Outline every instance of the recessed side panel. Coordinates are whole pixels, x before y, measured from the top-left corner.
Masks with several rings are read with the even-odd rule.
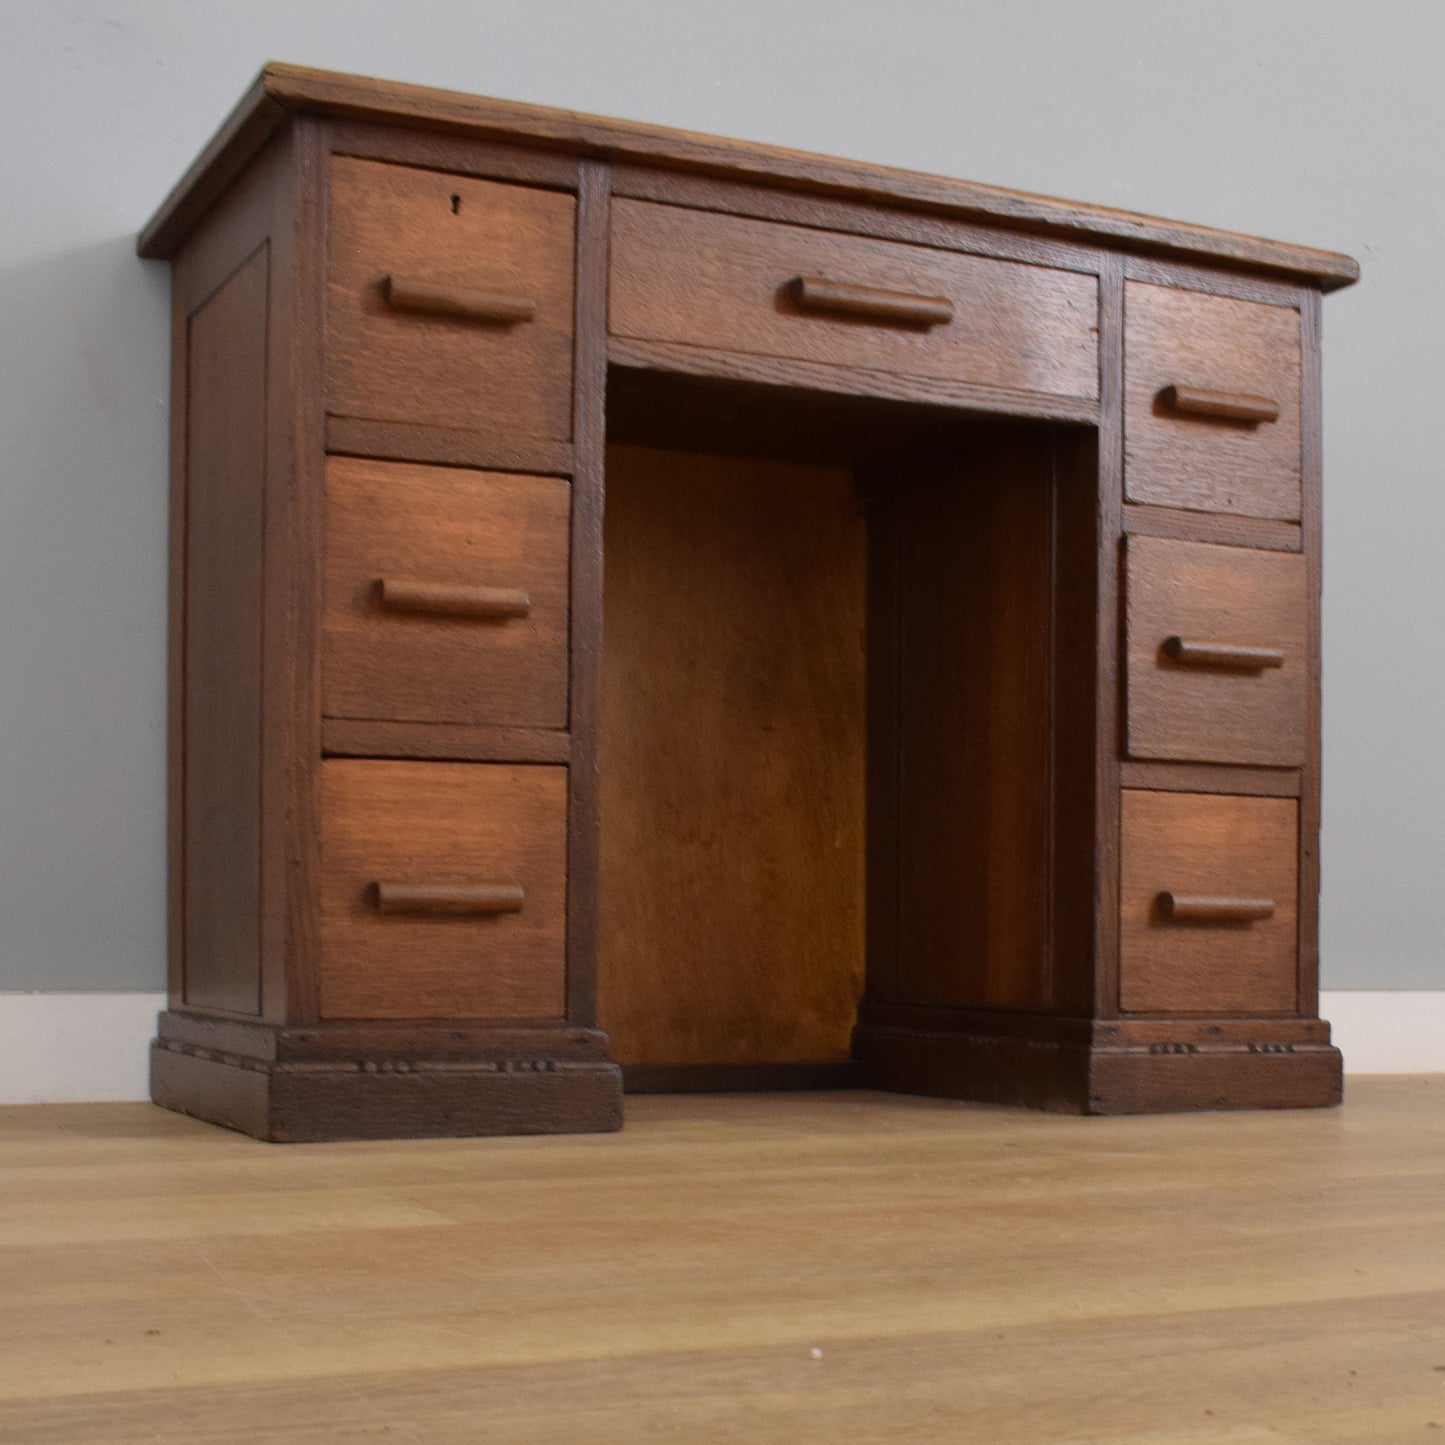
[[[268,248],[262,247],[190,317],[187,340],[187,391],[184,694],[184,996],[188,1005],[254,1014],[260,1011],[260,832],[263,495],[265,474]]]

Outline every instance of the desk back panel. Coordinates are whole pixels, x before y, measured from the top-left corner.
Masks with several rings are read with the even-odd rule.
[[[846,468],[611,446],[608,451],[602,736],[602,841],[598,1016],[622,1065],[819,1064],[847,1061],[864,969],[865,534],[858,493]]]

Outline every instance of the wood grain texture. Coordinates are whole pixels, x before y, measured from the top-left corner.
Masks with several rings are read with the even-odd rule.
[[[869,469],[869,970],[864,1027],[888,1003],[1087,1012],[1093,986],[1095,791],[1093,772],[1095,525],[1094,443],[1090,437],[996,428],[955,444],[948,462],[900,454]]]
[[[572,1063],[605,1062],[606,1038],[599,1031],[554,1024],[498,1025],[474,1021],[394,1020],[341,1020],[298,1025],[283,1025],[171,1010],[160,1015],[158,1034],[164,1043],[256,1063],[338,1064],[363,1060],[399,1062],[427,1060],[482,1064],[541,1057]]]
[[[1200,387],[1177,384],[1164,388],[1159,399],[1165,408],[1180,414],[1206,417],[1255,424],[1278,421],[1280,405],[1271,397],[1262,397],[1239,393],[1215,391]]]
[[[556,730],[428,723],[416,723],[328,718],[322,720],[321,743],[324,755],[339,756],[546,763],[567,763],[571,755],[571,739],[566,732]]]
[[[1340,1104],[1343,1093],[1342,1060],[1334,1047],[1253,1041],[1240,1050],[1173,1044],[1143,1050],[1102,1050],[1092,1061],[1090,1112],[1097,1114],[1134,1114],[1206,1110],[1331,1109]],[[1256,1033],[1267,1032],[1256,1024]]]
[[[573,409],[577,459],[571,518],[571,605],[569,725],[571,759],[568,774],[568,915],[566,1016],[571,1025],[596,1027],[599,944],[599,904],[603,615],[603,518],[606,487],[606,299],[610,204],[608,168],[594,162],[579,166],[575,349],[573,375]]]
[[[1048,543],[1050,572],[1049,659],[1050,756],[1049,773],[1050,966],[1047,999],[1050,1010],[1072,1017],[1092,1013],[1100,968],[1097,938],[1103,915],[1111,915],[1110,899],[1100,897],[1101,861],[1114,808],[1108,803],[1116,774],[1111,741],[1117,689],[1100,669],[1100,649],[1117,631],[1097,621],[1111,616],[1113,574],[1103,578],[1109,538],[1116,519],[1105,493],[1107,482],[1099,432],[1078,430],[1050,433],[1047,454],[1032,465],[1049,479]],[[1109,768],[1107,784],[1098,774],[1101,751]],[[1103,344],[1111,344],[1106,326]]]
[[[1341,1056],[1328,1042],[1295,1037],[1282,1020],[1243,1019],[1250,1036],[1225,1042],[1218,1037],[1225,1022],[1211,1016],[1170,1020],[1168,1037],[1152,1040],[1108,1040],[1098,1026],[1089,1037],[1088,1022],[1034,1014],[945,1011],[949,1016],[916,1024],[887,1022],[870,1014],[856,1050],[866,1078],[876,1086],[902,1092],[1093,1116],[1142,1113],[1327,1108],[1340,1103],[1342,1086]]]
[[[1273,916],[1276,906],[1273,898],[1245,898],[1187,894],[1166,892],[1160,894],[1157,900],[1162,914],[1172,922],[1245,923],[1265,920]]]
[[[556,1019],[564,1012],[566,769],[551,767],[331,759],[322,764],[323,811],[320,999],[323,1018],[415,1018]],[[377,882],[434,887],[504,883],[524,889],[526,900],[522,910],[487,919],[379,917],[373,901]]]
[[[685,1064],[677,1065],[633,1064],[622,1069],[625,1094],[790,1092],[863,1088],[865,1083],[863,1070],[855,1060],[847,1059],[833,1062],[765,1064]]]
[[[280,346],[271,371],[272,415],[267,454],[287,464],[276,468],[267,503],[268,609],[275,622],[267,630],[272,699],[268,711],[270,777],[262,809],[268,835],[265,853],[272,893],[285,904],[271,916],[263,969],[263,1011],[269,1020],[314,1021],[318,1014],[319,922],[321,879],[320,730],[324,568],[324,353],[326,330],[327,185],[328,163],[324,123],[302,116],[294,126],[290,205],[281,218],[287,328],[272,328]]]
[[[613,336],[791,358],[818,364],[854,366],[1003,388],[1090,398],[1097,396],[1097,287],[1093,277],[990,259],[617,198],[613,203],[609,329]],[[799,306],[793,292],[796,279],[821,275],[854,288],[927,296],[952,307],[953,319],[927,328],[877,324],[876,317],[817,313]]]
[[[488,291],[452,284],[442,284],[428,278],[389,274],[381,281],[381,291],[386,304],[394,311],[444,316],[477,323],[510,326],[529,323],[536,319],[538,307],[536,300],[530,296]],[[459,214],[459,196],[453,201],[453,214]]]
[[[495,621],[526,618],[532,610],[531,594],[523,589],[435,582],[410,578],[380,577],[374,583],[374,601],[383,611],[405,614]]]
[[[1093,1018],[1056,1010],[1051,1013],[870,1003],[865,1005],[857,1050],[867,1079],[880,1086],[903,1091],[1093,1115],[1146,1112],[1331,1107],[1341,1101],[1341,1056],[1331,1045],[1328,1022],[1292,1016],[1224,1016],[1217,1013]]]
[[[1148,760],[1122,762],[1119,768],[1123,787],[1151,791],[1201,792],[1262,796],[1299,797],[1301,790],[1301,772],[1296,769],[1226,766]]]
[[[1298,555],[1143,537],[1129,537],[1126,557],[1127,753],[1137,758],[1297,767],[1304,761],[1306,692],[1309,671],[1305,561]]]
[[[1300,846],[1300,1011],[1313,1013],[1318,1011],[1321,789],[1322,719],[1321,711],[1322,661],[1322,523],[1323,519],[1321,297],[1317,291],[1307,291],[1302,306],[1303,358],[1302,410],[1303,422],[1302,476],[1303,507],[1302,534],[1306,564],[1306,620],[1309,660],[1306,689],[1305,766],[1301,775]]]
[[[260,1012],[262,606],[269,253],[263,246],[190,318],[186,336],[186,435],[184,713],[184,1000],[191,1004],[247,1013]]]
[[[1204,1014],[1189,1017],[1155,1016],[1097,1018],[1056,1011],[1050,1014],[902,1004],[867,1005],[871,1020],[890,1028],[920,1033],[970,1035],[991,1033],[996,1040],[1011,1039],[1038,1045],[1047,1043],[1078,1045],[1095,1052],[1148,1050],[1163,1055],[1186,1057],[1209,1050],[1253,1050],[1274,1055],[1291,1052],[1279,1046],[1310,1047],[1328,1046],[1332,1034],[1329,1023],[1318,1019],[1292,1016],[1244,1017]],[[238,1021],[226,1021],[231,1030],[249,1027]]]
[[[1092,630],[1092,665],[1094,725],[1092,759],[1094,844],[1092,852],[1094,876],[1091,949],[1092,993],[1081,1013],[1107,1018],[1118,1013],[1119,949],[1120,811],[1117,807],[1124,700],[1120,683],[1124,668],[1122,614],[1125,469],[1125,301],[1127,256],[1116,253],[1107,257],[1100,273],[1101,414],[1097,437],[1097,502],[1092,573],[1095,624]]]
[[[379,879],[373,886],[373,905],[379,913],[389,915],[403,914],[421,916],[486,916],[501,913],[522,912],[526,901],[525,890],[518,885],[507,883],[432,884],[398,883]]]
[[[797,276],[787,287],[788,298],[799,310],[922,329],[949,324],[954,318],[954,303],[948,297],[889,291],[825,277]]]
[[[839,470],[615,447],[609,448],[602,755],[602,929],[599,962],[599,1017],[622,1064],[792,1063],[845,1060],[863,981],[864,671],[864,527],[850,477]]]
[[[1129,504],[1123,507],[1123,529],[1130,535],[1171,537],[1181,540],[1217,543],[1223,545],[1257,547],[1261,549],[1298,552],[1302,550],[1301,528],[1298,523],[1248,517],[1193,512],[1183,509]]]
[[[857,400],[910,403],[984,416],[1012,416],[1089,423],[1099,421],[1099,407],[1095,400],[985,386],[955,379],[892,372],[861,366],[847,366],[665,342],[642,341],[613,337],[607,348],[612,367],[661,372],[747,385],[763,385],[785,390],[830,394]]]
[[[1313,278],[1327,291],[1356,281],[1359,266],[1347,256],[1125,212],[927,175],[559,110],[282,64],[272,63],[143,230],[137,248],[145,256],[168,256],[239,165],[292,113],[309,113],[428,129],[479,139],[501,139],[610,160],[652,162],[672,169],[789,185],[801,191],[878,202],[903,209],[960,216],[1031,231],[1131,245],[1145,252],[1168,252]]]
[[[188,343],[190,298],[184,294],[173,265],[170,307],[170,344],[167,529],[166,744],[166,964],[168,1005],[184,1003],[185,977],[185,856],[186,843],[185,764],[185,708],[187,492],[187,402],[188,366],[184,360]]]
[[[1221,669],[1246,672],[1259,672],[1284,667],[1286,655],[1282,648],[1245,645],[1223,641],[1211,641],[1171,635],[1163,642],[1163,651],[1170,660],[1183,666]]]
[[[898,803],[896,807],[898,950],[895,997],[910,1002],[1023,1008],[1047,1006],[1051,995],[1052,570],[1053,479],[1048,438],[987,439],[959,463],[894,478],[891,499],[896,508],[898,680],[896,697]]]
[[[570,487],[561,479],[333,458],[326,468],[326,583],[322,707],[332,717],[565,729],[567,721],[568,588]]]
[[[1128,501],[1293,521],[1301,515],[1300,478],[1300,316],[1297,308],[1269,305],[1130,281],[1125,286],[1125,495]],[[1249,425],[1237,420],[1183,413],[1165,402],[1165,393],[1180,387],[1262,396],[1278,406],[1278,418]]]
[[[209,211],[173,267],[172,302],[176,325],[173,335],[172,463],[176,505],[172,529],[172,590],[180,610],[172,617],[176,693],[168,745],[178,765],[189,747],[184,716],[185,593],[190,587],[209,588],[209,574],[190,576],[185,563],[187,462],[192,430],[203,433],[215,425],[195,408],[232,406],[230,367],[238,365],[237,394],[255,388],[256,345],[264,346],[264,402],[261,438],[238,438],[234,455],[227,445],[220,460],[227,467],[259,446],[265,461],[251,479],[260,496],[229,495],[225,507],[260,519],[259,555],[254,558],[261,621],[256,676],[260,751],[257,788],[249,802],[254,818],[238,813],[217,828],[255,836],[259,884],[258,919],[219,917],[208,924],[224,941],[257,929],[260,956],[251,982],[238,984],[237,999],[245,1014],[274,1016],[285,1011],[284,962],[305,954],[286,945],[293,893],[304,872],[288,852],[287,828],[299,818],[290,804],[290,748],[269,746],[270,740],[287,738],[293,703],[306,669],[293,670],[293,626],[304,631],[306,611],[287,574],[294,548],[305,550],[306,533],[290,511],[303,423],[297,427],[287,402],[292,378],[307,375],[296,354],[304,323],[303,288],[297,275],[308,207],[304,177],[309,122],[303,121],[262,149]],[[262,253],[266,259],[264,342],[250,327],[234,358],[214,358],[220,377],[206,398],[188,399],[187,333],[190,319]],[[183,946],[179,941],[180,906],[173,931],[172,1003],[183,1003]],[[223,581],[258,539],[240,532],[216,579]],[[171,773],[173,823],[183,821],[185,784],[179,765]],[[171,860],[183,859],[186,848],[183,826],[173,832]],[[240,680],[217,659],[208,659],[205,667],[222,669],[224,686],[235,688]],[[185,889],[184,866],[171,867],[176,901]],[[229,716],[221,728],[234,728],[238,719]],[[232,624],[243,630],[248,624],[238,616]]]
[[[969,398],[936,405],[875,394],[867,386],[885,373],[866,373],[861,391],[844,389],[860,376],[854,370],[689,348],[613,342],[609,348],[606,412],[608,441],[684,451],[848,467],[863,475],[877,464],[892,459],[945,455],[973,447],[979,434],[1011,416],[1036,417],[1035,404],[1052,399],[970,390]],[[1090,421],[1098,419],[1093,402],[1087,404]]]
[[[561,1063],[543,1053],[491,1063],[474,1058],[434,1061],[353,1059],[329,1064],[277,1064],[259,1068],[156,1045],[151,1056],[152,1097],[165,1107],[276,1144],[333,1143],[354,1140],[418,1139],[611,1132],[620,1128],[622,1108],[620,1070],[611,1062]]]
[[[187,349],[190,318],[262,251],[267,257],[265,494],[259,567],[264,611],[274,604],[277,569],[277,497],[289,484],[286,408],[270,404],[284,394],[294,334],[290,286],[298,205],[294,180],[300,142],[293,133],[273,138],[231,183],[225,195],[211,209],[172,268],[171,482],[168,754],[169,874],[169,996],[172,1004],[184,1003],[185,783],[186,709],[187,476],[192,410],[188,395]],[[247,1013],[254,1013],[258,995],[263,1013],[274,1007],[280,996],[271,988],[285,916],[284,840],[277,821],[284,818],[285,762],[274,750],[261,749],[256,830],[260,883],[260,975],[253,988],[237,990]],[[288,702],[284,686],[288,642],[283,628],[261,627],[259,712],[262,737],[272,736]],[[244,500],[230,499],[244,515],[248,510]],[[238,818],[233,826],[246,833],[248,822]],[[244,934],[249,926],[243,920],[234,930]]]
[[[329,117],[317,121],[324,126],[331,152],[427,170],[500,181],[512,181],[575,193],[581,164],[577,157],[500,140],[494,141],[451,131]]]
[[[570,443],[520,437],[506,433],[393,422],[378,422],[360,418],[328,416],[325,422],[325,445],[327,453],[414,462],[471,467],[482,470],[519,472],[568,476],[574,468],[574,450]]]
[[[332,161],[328,290],[327,407],[333,413],[379,421],[510,431],[524,436],[566,441],[571,437],[571,353],[573,329],[575,199],[566,194],[336,155]],[[472,317],[397,312],[386,302],[386,279],[400,274],[436,291],[484,291],[524,297],[535,303],[535,319],[522,324],[481,325]]]
[[[161,1015],[151,1057],[153,1098],[167,1107],[274,1142],[314,1142],[353,1139],[451,1137],[505,1133],[600,1132],[621,1126],[621,1071],[607,1059],[605,1035],[561,1024],[488,1025],[465,1021],[345,1021],[293,1026],[169,1010]]]
[[[996,1445],[1322,1445],[1430,1442],[1438,1434],[1445,1327],[1445,1092],[1438,1077],[1352,1079],[1345,1108],[1327,1113],[1089,1121],[880,1095],[632,1099],[628,1129],[614,1137],[275,1150],[134,1103],[30,1107],[0,1113],[6,1276],[11,1305],[0,1324],[0,1426],[14,1444],[114,1445],[121,1440],[237,1445],[418,1438],[441,1445],[474,1445],[479,1435],[622,1445],[650,1437],[701,1444],[977,1440]]]
[[[1120,1006],[1127,1012],[1251,1014],[1294,1013],[1297,1006],[1297,867],[1299,803],[1295,800],[1125,791],[1122,798],[1123,867],[1121,894]],[[1244,924],[1174,921],[1160,902],[1161,894],[1210,898],[1270,899],[1274,906],[1270,917]]]
[[[826,231],[862,235],[1097,275],[1103,254],[1096,245],[1044,235],[1032,229],[1008,229],[944,214],[822,194],[816,190],[787,189],[728,176],[691,173],[678,169],[615,161],[610,167],[614,195],[704,211],[757,218]]]
[[[901,613],[903,564],[901,508],[896,498],[897,477],[885,460],[861,471],[859,478],[866,501],[867,524],[866,811],[866,996],[860,1024],[870,1002],[903,997],[901,962],[901,814],[903,731],[900,705],[903,661]]]
[[[1300,305],[1302,292],[1298,280],[1251,268],[1244,269],[1142,252],[1123,252],[1120,257],[1126,282],[1141,282],[1210,295],[1294,308]]]

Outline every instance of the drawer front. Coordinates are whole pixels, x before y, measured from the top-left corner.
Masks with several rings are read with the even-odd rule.
[[[1304,764],[1308,667],[1306,566],[1301,555],[1135,536],[1128,539],[1126,576],[1127,754],[1139,758],[1278,766]]]
[[[570,487],[563,479],[337,458],[327,462],[323,711],[333,717],[564,728],[567,724],[568,583]]]
[[[1120,966],[1120,1008],[1129,1013],[1291,1014],[1297,1011],[1297,919],[1298,803],[1293,799],[1125,791],[1123,795]]]
[[[1125,495],[1132,502],[1294,521],[1301,516],[1301,324],[1298,310],[1130,281],[1125,290]]]
[[[340,156],[332,167],[328,289],[327,406],[336,415],[456,428],[502,430],[531,437],[565,440],[571,436],[571,351],[573,324],[575,199],[567,194]]]
[[[609,326],[613,335],[1011,389],[1088,398],[1098,396],[1097,279],[1089,275],[867,238],[618,198],[613,204]]]
[[[323,1018],[554,1020],[564,1015],[566,769],[556,767],[329,759],[322,763],[320,1010]]]

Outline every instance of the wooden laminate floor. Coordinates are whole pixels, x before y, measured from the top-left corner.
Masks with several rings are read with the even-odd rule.
[[[1327,1112],[1088,1120],[874,1094],[632,1098],[621,1136],[271,1147],[138,1104],[0,1109],[0,1440],[7,1442],[571,1442],[979,1442],[990,1445],[1437,1441],[1445,1445],[1445,1077],[1351,1080],[1344,1109]]]

